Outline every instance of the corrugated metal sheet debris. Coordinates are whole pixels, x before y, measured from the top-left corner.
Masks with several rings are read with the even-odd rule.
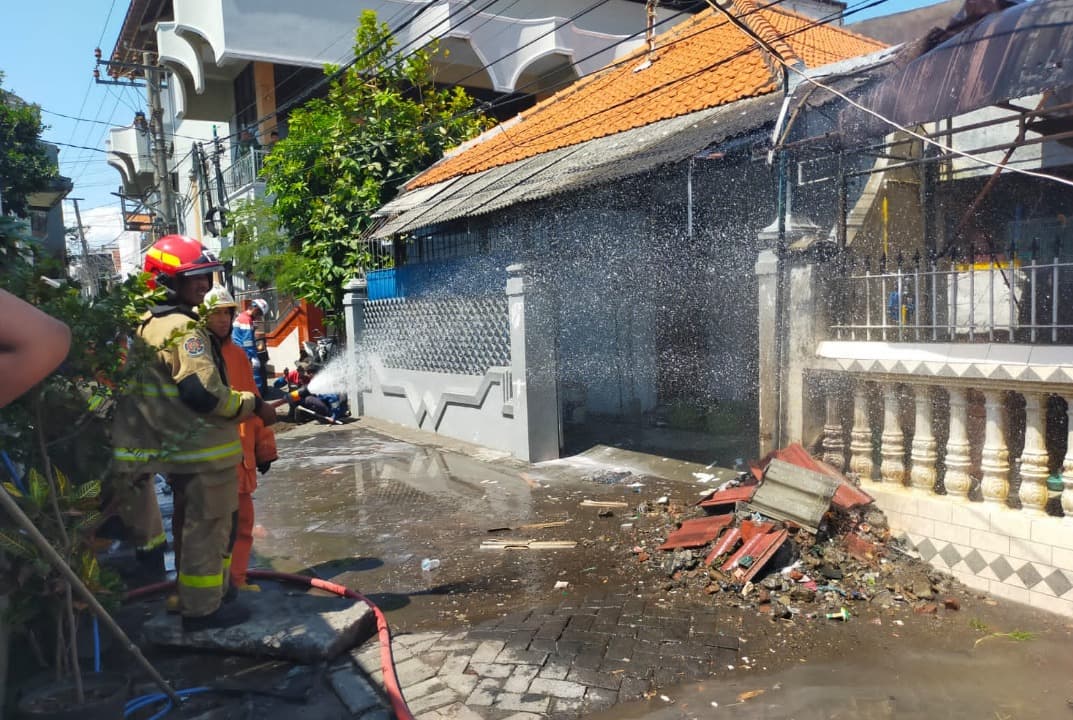
[[[779,460],[772,460],[765,471],[763,481],[747,507],[769,517],[793,522],[816,533],[819,522],[829,507],[833,496],[838,487],[838,481],[824,474]]]

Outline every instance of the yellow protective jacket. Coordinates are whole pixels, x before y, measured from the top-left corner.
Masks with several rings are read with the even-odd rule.
[[[157,351],[157,363],[121,397],[116,409],[113,436],[115,468],[122,473],[174,473],[191,474],[216,471],[235,466],[243,460],[238,423],[252,416],[260,399],[250,392],[235,391],[229,387],[223,361],[210,333],[196,325],[197,317],[193,310],[182,306],[161,306],[146,315],[138,332],[140,340]]]

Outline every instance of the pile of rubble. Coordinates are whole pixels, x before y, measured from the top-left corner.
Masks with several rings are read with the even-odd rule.
[[[956,580],[930,568],[890,533],[884,514],[872,504],[873,499],[832,467],[816,461],[800,446],[794,445],[769,455],[750,469],[704,495],[694,508],[655,506],[638,508],[650,516],[661,515],[674,522],[674,528],[657,547],[638,545],[632,549],[638,560],[668,578],[666,588],[681,587],[701,589],[710,596],[740,605],[750,605],[776,618],[817,617],[846,620],[853,615],[856,603],[867,603],[879,610],[899,605],[924,614],[960,609]]]

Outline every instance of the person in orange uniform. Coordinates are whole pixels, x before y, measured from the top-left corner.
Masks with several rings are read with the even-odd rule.
[[[257,486],[257,473],[265,474],[278,456],[274,433],[259,417],[253,416],[238,425],[242,447],[242,459],[238,466],[238,506],[236,522],[236,534],[232,553],[231,576],[232,586],[239,590],[258,591],[260,586],[248,583],[247,570],[253,542],[254,511],[252,495]],[[231,340],[233,318],[238,304],[225,288],[216,285],[205,297],[205,304],[208,309],[207,327],[219,344],[230,386],[234,391],[247,391],[259,394],[250,361],[243,349]]]

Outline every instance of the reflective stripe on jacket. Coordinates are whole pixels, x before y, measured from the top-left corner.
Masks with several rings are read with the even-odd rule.
[[[181,307],[157,308],[145,317],[138,334],[139,341],[156,350],[157,361],[139,380],[125,388],[116,411],[113,434],[115,469],[127,473],[194,473],[221,470],[235,465],[241,460],[242,448],[236,424],[253,415],[256,399],[253,393],[230,389],[219,349],[206,331],[196,326],[196,317],[191,310]]]

